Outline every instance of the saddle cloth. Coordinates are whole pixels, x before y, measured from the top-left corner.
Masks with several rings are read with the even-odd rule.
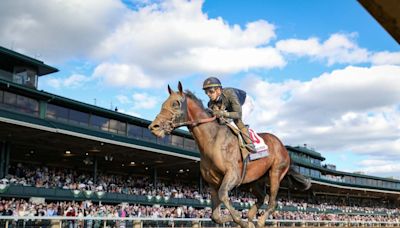
[[[260,136],[253,130],[249,128],[249,135],[255,147],[256,151],[255,153],[250,153],[249,155],[250,161],[256,160],[261,158],[266,157],[269,155],[268,148],[268,146]],[[228,121],[228,126],[234,127],[238,135],[240,143],[243,144],[245,143],[240,133],[238,128],[233,121]]]
[[[249,127],[249,134],[252,141],[254,145],[257,152],[255,153],[249,153],[250,161],[255,160],[268,156],[269,152],[268,151],[268,146],[260,136],[251,129]]]

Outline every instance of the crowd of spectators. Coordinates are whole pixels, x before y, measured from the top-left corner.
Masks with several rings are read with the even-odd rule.
[[[91,174],[63,168],[36,167],[19,163],[10,167],[8,176],[0,181],[0,185],[6,185],[10,184],[48,188],[75,189],[140,195],[163,196],[173,198],[210,199],[208,191],[200,192],[195,183],[190,184],[173,181],[163,181],[159,180],[155,183],[147,177],[139,177],[104,174],[99,174],[95,182]],[[72,216],[141,217],[170,217],[209,218],[211,214],[211,208],[194,208],[186,206],[176,207],[166,207],[159,205],[148,206],[144,205],[104,205],[88,201],[80,202],[30,202],[22,199],[12,200],[0,201],[0,215],[37,216],[51,216],[55,215]],[[384,202],[363,199],[339,200],[314,197],[313,202],[305,200],[290,200],[283,198],[278,201],[278,212],[271,215],[270,219],[309,220],[346,220],[350,219],[364,221],[395,221],[400,213],[400,209],[387,207]],[[232,201],[238,203],[247,202],[251,204],[257,201],[250,194],[236,190],[231,196]],[[246,216],[247,210],[243,210],[242,215]]]
[[[27,216],[61,216],[84,217],[118,218],[131,217],[169,218],[211,218],[211,207],[199,208],[195,208],[188,206],[167,207],[159,205],[138,205],[120,204],[116,205],[96,203],[92,203],[91,201],[73,202],[38,202],[21,199],[4,199],[0,201],[0,215],[18,216],[22,217]],[[300,211],[286,211],[276,210],[268,219],[291,220],[329,221],[334,221],[389,222],[399,222],[398,214],[387,215],[372,215],[345,213],[323,213]],[[248,210],[246,209],[241,211],[242,217],[246,219]],[[222,214],[228,214],[227,209],[222,209]]]
[[[4,199],[0,201],[0,215],[23,216],[69,216],[84,217],[88,216],[95,217],[143,217],[166,218],[172,217],[177,218],[209,218],[211,210],[210,208],[200,209],[195,209],[192,207],[185,206],[173,207],[166,207],[158,205],[131,205],[125,204],[113,205],[109,204],[93,203],[90,201],[74,202],[70,201],[60,202],[38,202],[21,199],[10,199],[6,200]]]
[[[204,193],[202,194],[199,193],[196,184],[185,184],[178,182],[168,182],[168,183],[158,180],[155,187],[154,182],[148,177],[140,176],[140,177],[104,174],[99,174],[96,181],[93,180],[93,175],[75,170],[62,168],[35,167],[19,163],[16,165],[11,167],[7,176],[0,181],[0,184],[9,184],[38,187],[51,188],[57,188],[75,190],[88,190],[96,192],[109,192],[127,194],[140,195],[166,196],[172,198],[210,199],[209,195]]]

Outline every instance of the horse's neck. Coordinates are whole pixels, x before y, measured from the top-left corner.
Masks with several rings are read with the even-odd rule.
[[[196,140],[198,144],[204,144],[198,146],[205,148],[210,141],[215,139],[216,136],[219,128],[220,128],[219,124],[215,121],[211,121],[213,122],[203,123],[193,127],[189,127],[189,129]],[[188,116],[190,120],[197,120],[209,118],[208,114],[206,113],[204,109],[200,107],[192,101],[189,101],[188,104],[189,108],[188,112]]]

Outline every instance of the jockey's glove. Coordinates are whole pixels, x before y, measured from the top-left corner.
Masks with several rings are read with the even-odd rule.
[[[215,116],[220,117],[224,117],[229,118],[229,112],[224,111],[220,110],[214,110],[213,113]]]

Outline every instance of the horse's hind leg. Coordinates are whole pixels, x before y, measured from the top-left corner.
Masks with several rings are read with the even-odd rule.
[[[221,214],[220,210],[222,202],[220,200],[218,196],[218,192],[216,188],[215,187],[211,187],[211,192],[212,210],[212,217],[211,217],[213,221],[214,222],[218,224],[224,224],[224,223],[233,221],[232,217],[230,216],[222,215],[221,217]]]
[[[264,214],[263,215],[259,217],[257,226],[260,227],[264,227],[266,219],[268,218],[271,213],[275,210],[276,206],[276,199],[278,192],[280,184],[280,178],[281,174],[280,170],[276,170],[272,169],[270,172],[270,190],[269,199],[267,194],[264,200],[265,201],[269,201],[268,203],[268,207]]]
[[[263,179],[252,184],[251,187],[251,192],[256,196],[257,200],[256,204],[254,204],[251,208],[248,213],[248,221],[251,222],[252,222],[259,208],[265,203],[266,203],[265,200],[269,198],[267,196],[266,198],[266,193],[264,189],[265,184],[265,180]]]

